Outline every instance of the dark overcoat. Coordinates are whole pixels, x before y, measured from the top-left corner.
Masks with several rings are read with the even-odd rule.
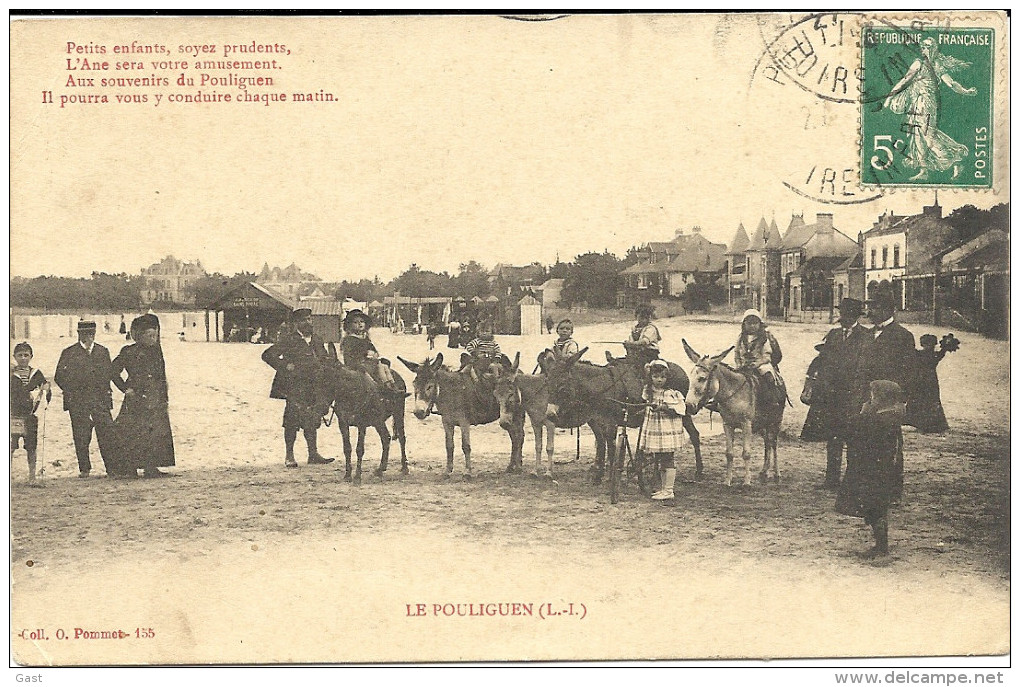
[[[816,393],[809,412],[811,424],[806,423],[804,432],[810,436],[801,435],[804,440],[821,441],[844,436],[847,419],[860,412],[861,403],[857,403],[856,390],[856,378],[863,351],[874,339],[871,330],[856,323],[851,329],[849,335],[844,338],[843,327],[835,327],[828,332],[824,340],[825,344],[819,357]]]
[[[325,359],[328,354],[324,344],[318,336],[313,333],[310,344],[306,342],[300,335],[294,332],[281,333],[281,340],[264,351],[261,358],[276,371],[270,393],[271,398],[286,399],[291,392],[314,382],[314,380],[304,378],[303,372],[309,369],[309,359]]]
[[[65,411],[98,409],[111,410],[113,406],[111,384],[112,368],[109,350],[96,342],[90,355],[79,342],[63,350],[53,379],[63,392],[63,407]]]
[[[854,405],[859,408],[868,400],[870,382],[877,380],[889,380],[897,383],[906,395],[908,402],[912,395],[915,384],[916,370],[916,353],[914,335],[897,322],[893,322],[881,331],[876,327],[871,341],[865,341],[857,368]]]

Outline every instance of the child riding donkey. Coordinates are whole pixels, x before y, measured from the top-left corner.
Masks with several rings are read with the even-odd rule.
[[[404,398],[408,396],[396,381],[388,361],[380,357],[378,351],[370,338],[368,331],[372,325],[371,317],[359,309],[354,309],[347,314],[343,323],[345,334],[341,342],[344,364],[348,367],[364,371],[378,387],[384,396]]]
[[[782,405],[786,400],[786,387],[777,367],[782,359],[782,352],[777,339],[765,326],[760,312],[755,309],[748,309],[742,317],[741,332],[735,347],[735,362],[738,369],[751,375],[759,384],[757,397],[760,401],[772,405]]]

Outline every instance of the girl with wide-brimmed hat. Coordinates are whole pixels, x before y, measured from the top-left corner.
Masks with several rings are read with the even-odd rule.
[[[371,317],[360,309],[353,309],[345,316],[343,324],[345,335],[341,342],[344,364],[350,367],[363,370],[386,391],[393,393],[402,393],[395,382],[394,376],[387,362],[379,357],[379,352],[370,338],[369,331],[373,323]]]

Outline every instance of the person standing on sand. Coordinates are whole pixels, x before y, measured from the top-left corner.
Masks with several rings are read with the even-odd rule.
[[[879,289],[868,303],[868,316],[875,325],[870,338],[865,340],[857,368],[854,407],[859,408],[869,400],[871,392],[870,385],[873,381],[884,380],[895,381],[909,404],[914,384],[916,364],[915,340],[913,334],[895,320],[895,301],[891,291]],[[897,479],[895,493],[897,499],[902,492],[904,471],[902,446],[903,440],[901,430],[898,434],[898,448],[895,463]]]
[[[116,437],[111,411],[113,406],[111,385],[112,371],[111,359],[108,349],[95,342],[96,325],[94,321],[82,319],[77,326],[79,342],[62,351],[53,380],[63,392],[63,408],[69,413],[75,449],[81,478],[89,477],[92,467],[89,454],[89,449],[94,428],[101,456],[105,467],[108,459],[115,460],[116,446]]]
[[[863,555],[869,558],[888,555],[888,511],[893,499],[897,496],[898,477],[895,462],[901,447],[901,427],[905,414],[905,405],[900,387],[894,381],[878,380],[869,384],[869,398],[860,412],[849,419],[846,432],[848,442],[847,457],[847,472],[837,495],[835,508],[838,513],[854,517],[862,517],[872,530],[876,545]]]
[[[159,338],[159,321],[157,316],[147,314],[132,320],[131,328],[134,344],[125,345],[112,363],[113,382],[125,395],[115,424],[118,431],[120,456],[115,462],[116,469],[108,465],[107,470],[111,477],[132,478],[137,477],[137,469],[143,469],[145,478],[165,477],[169,474],[158,468],[175,466],[174,445],[168,410],[168,389],[165,364]],[[128,375],[126,380],[121,376],[124,371]]]
[[[855,403],[855,377],[864,347],[873,337],[871,331],[859,324],[858,320],[864,312],[864,303],[854,298],[843,298],[838,306],[840,313],[839,326],[830,330],[825,337],[818,374],[819,395],[812,402],[812,411],[817,415],[818,424],[810,426],[806,423],[801,438],[808,441],[826,441],[826,472],[821,488],[836,489],[841,481],[846,421],[860,411],[860,403]]]
[[[298,308],[291,315],[292,328],[281,332],[280,341],[266,349],[260,357],[276,371],[269,397],[286,400],[283,419],[285,450],[285,465],[289,468],[298,466],[294,456],[294,448],[298,430],[302,430],[307,443],[309,465],[331,464],[334,458],[324,458],[317,450],[317,430],[322,421],[322,415],[317,406],[315,376],[320,360],[325,360],[328,354],[323,343],[313,332],[310,308]]]

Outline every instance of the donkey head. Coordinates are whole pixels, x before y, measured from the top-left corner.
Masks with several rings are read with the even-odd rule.
[[[438,371],[442,368],[443,354],[439,353],[433,362],[427,356],[423,363],[416,363],[408,361],[398,356],[398,360],[414,373],[415,377],[412,383],[414,398],[414,407],[413,412],[416,418],[423,420],[427,417],[438,398],[439,389],[438,382]]]
[[[547,417],[554,419],[564,406],[576,398],[575,381],[571,376],[571,371],[580,358],[590,349],[586,347],[562,361],[552,358],[547,359],[548,366],[543,370],[548,377],[549,399],[547,407]]]
[[[682,338],[682,344],[687,355],[694,365],[688,374],[690,386],[685,399],[686,404],[695,408],[699,408],[718,391],[718,381],[714,379],[713,373],[718,364],[733,350],[732,346],[716,356],[700,355]]]

